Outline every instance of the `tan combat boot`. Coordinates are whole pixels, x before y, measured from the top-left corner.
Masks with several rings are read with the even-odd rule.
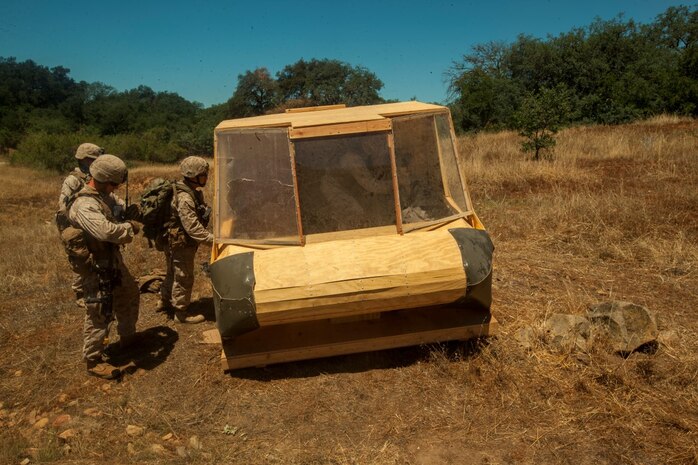
[[[176,311],[175,316],[175,322],[180,323],[193,324],[197,324],[205,321],[205,317],[201,314],[197,315],[187,316],[186,311]]]
[[[155,308],[155,312],[161,313],[167,313],[172,307],[170,303],[162,300],[159,300],[156,304]]]
[[[100,361],[87,361],[87,370],[88,374],[104,379],[114,379],[118,378],[122,374],[119,368],[115,367],[108,363]]]

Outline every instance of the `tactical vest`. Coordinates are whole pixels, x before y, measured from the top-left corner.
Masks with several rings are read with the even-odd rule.
[[[172,208],[170,218],[167,224],[167,230],[166,234],[168,242],[171,247],[192,246],[197,245],[197,241],[193,239],[186,233],[176,208]],[[185,192],[194,200],[196,213],[197,217],[205,228],[208,224],[208,215],[207,213],[208,207],[204,201],[203,192],[191,188],[181,181],[175,181],[173,184],[174,193],[173,194],[173,203],[178,202],[177,196],[179,191]]]
[[[69,173],[67,177],[71,176],[77,179],[79,183],[79,188],[64,200],[66,204],[65,213],[59,209],[55,215],[55,222],[59,232],[61,235],[66,228],[70,226],[70,223],[67,216],[69,205],[74,199],[77,193],[83,189],[89,180],[89,176],[81,171],[78,168]]]
[[[70,222],[70,224],[61,234],[66,251],[71,259],[71,266],[83,269],[87,268],[114,269],[117,265],[117,261],[115,255],[118,245],[112,243],[98,240],[86,232],[78,225]],[[82,197],[90,197],[96,199],[100,206],[101,210],[109,222],[116,222],[110,207],[102,198],[100,194],[90,186],[86,186],[70,198],[68,205],[67,212],[69,212],[77,198]]]

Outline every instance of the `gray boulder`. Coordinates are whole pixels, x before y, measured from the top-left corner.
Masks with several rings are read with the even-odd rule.
[[[633,352],[643,345],[656,340],[659,333],[655,315],[645,307],[628,302],[616,301],[611,301],[592,306],[588,309],[588,317],[594,328],[595,333],[606,338],[614,351],[625,353]]]
[[[580,350],[585,351],[587,348],[587,338],[589,337],[590,325],[588,320],[584,317],[579,315],[563,314],[553,314],[544,322],[543,327],[547,337],[546,338],[551,345],[563,351],[571,351]]]

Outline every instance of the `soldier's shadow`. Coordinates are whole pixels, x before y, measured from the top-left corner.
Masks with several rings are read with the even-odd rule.
[[[151,370],[163,363],[167,358],[173,349],[179,337],[178,332],[167,326],[156,326],[136,333],[136,338],[133,344],[126,349],[122,350],[115,350],[114,353],[109,353],[109,360],[111,364],[121,367],[125,372],[134,371],[138,369]]]

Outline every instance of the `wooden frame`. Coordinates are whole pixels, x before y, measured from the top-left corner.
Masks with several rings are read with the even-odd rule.
[[[315,111],[321,111],[325,110],[346,108],[346,104],[337,104],[333,105],[322,105],[309,107],[289,108],[285,109],[285,113],[301,113]]]
[[[222,341],[216,330],[205,332],[204,343],[222,343],[221,365],[224,370],[230,370],[325,357],[411,346],[453,340],[466,340],[471,338],[490,336],[497,332],[498,322],[489,313],[478,311],[468,311],[462,308],[447,306],[379,313],[376,317],[340,322],[325,320],[262,328],[229,341]]]
[[[352,122],[333,124],[329,124],[320,126],[294,127],[289,130],[289,138],[292,140],[299,139],[336,136],[341,135],[365,133],[372,132],[391,131],[391,123],[390,119],[385,118],[380,120]]]
[[[216,238],[211,254],[212,261],[231,258],[230,265],[254,254],[242,278],[234,267],[220,267],[215,275],[221,292],[230,279],[255,279],[249,298],[258,328],[223,342],[222,364],[225,370],[298,360],[491,335],[498,325],[489,313],[490,297],[489,280],[475,292],[468,285],[468,246],[458,234],[470,237],[471,227],[484,229],[475,215],[457,150],[453,125],[447,108],[418,102],[347,108],[341,105],[291,109],[287,113],[225,121],[217,126],[214,137],[215,186],[221,188],[228,173],[218,169],[230,156],[259,154],[255,140],[250,138],[251,149],[238,151],[236,138],[222,139],[218,135],[228,132],[252,133],[267,130],[286,134],[290,167],[291,187],[285,160],[279,158],[283,136],[269,136],[277,149],[270,163],[278,167],[278,180],[283,183],[283,226],[258,230],[280,230],[287,236],[268,239]],[[374,132],[374,139],[385,137],[389,156],[396,223],[377,227],[307,235],[304,231],[296,159],[313,153],[296,153],[297,140]],[[431,221],[403,224],[393,122],[393,117],[430,118],[420,130],[424,142],[430,141],[429,131],[433,129],[437,154],[428,146],[431,191],[438,195],[437,155],[445,201],[457,214]],[[216,208],[215,229],[222,232],[220,210],[231,213],[229,197],[221,208],[221,192],[216,190],[214,197]],[[445,167],[452,168],[447,136],[451,137],[451,146],[458,173],[445,173]],[[236,294],[226,297],[227,310],[238,311]],[[467,208],[463,211],[460,194],[452,191],[460,179]],[[475,257],[474,262],[489,267],[492,259]],[[206,336],[209,341],[221,341],[217,329]],[[231,151],[220,161],[219,142]],[[387,180],[382,172],[384,200],[389,194]],[[289,208],[295,208],[296,236],[291,225],[293,217]],[[388,220],[390,213],[386,204],[380,218]],[[262,166],[252,158],[250,168],[256,171]],[[259,170],[251,178],[265,178]],[[266,135],[260,146],[267,148]],[[268,204],[270,212],[278,202]],[[288,196],[293,192],[293,207]],[[266,191],[252,190],[251,195]],[[446,215],[449,209],[437,210]],[[481,239],[486,233],[476,232]]]
[[[396,227],[398,234],[403,235],[402,212],[400,201],[399,188],[397,174],[397,169],[395,152],[394,135],[391,131],[388,135],[388,144],[391,167],[393,188],[396,223]]]
[[[300,243],[300,245],[305,245],[305,237],[303,233],[302,222],[302,217],[300,205],[300,201],[298,185],[296,161],[295,156],[295,146],[292,140],[290,140],[290,133],[289,135],[289,152],[294,190],[294,195],[296,214],[297,227]]]

